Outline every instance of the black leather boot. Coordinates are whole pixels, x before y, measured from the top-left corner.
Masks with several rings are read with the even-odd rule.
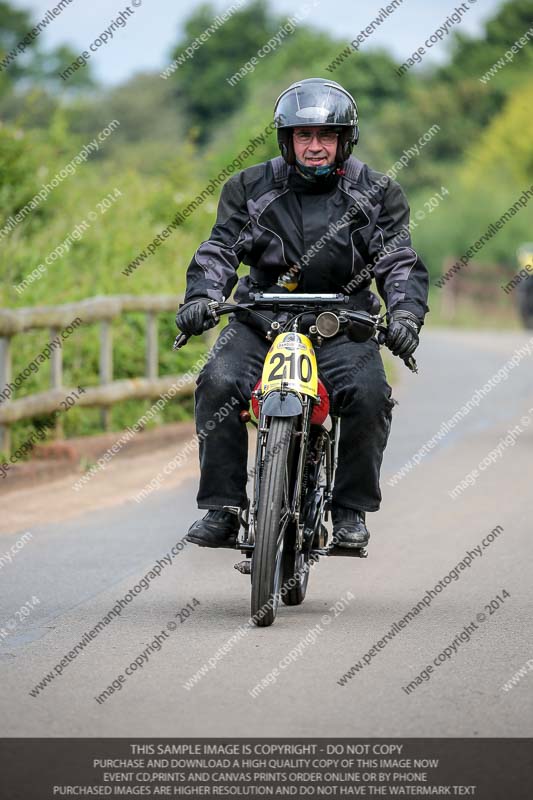
[[[236,514],[222,510],[209,510],[203,518],[193,523],[189,529],[186,539],[191,542],[204,547],[231,547],[235,544],[240,525],[238,516]]]
[[[333,532],[333,541],[335,546],[343,548],[364,548],[368,543],[370,535],[365,523],[365,512],[359,511],[344,507],[338,506],[332,508]]]

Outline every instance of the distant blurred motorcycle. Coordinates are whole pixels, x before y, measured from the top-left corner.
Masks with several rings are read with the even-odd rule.
[[[533,243],[527,243],[520,246],[517,251],[517,259],[521,268],[520,274],[523,278],[517,288],[517,297],[519,313],[524,326],[527,329],[533,330]]]

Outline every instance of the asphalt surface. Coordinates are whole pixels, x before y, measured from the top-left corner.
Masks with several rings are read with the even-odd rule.
[[[307,597],[302,607],[281,607],[275,624],[267,629],[248,629],[220,651],[248,620],[250,581],[232,568],[241,554],[186,545],[140,593],[69,662],[53,669],[183,535],[193,520],[202,515],[196,508],[196,454],[186,469],[138,504],[123,483],[129,462],[96,477],[80,502],[65,479],[35,490],[33,506],[23,493],[5,494],[2,503],[6,520],[18,520],[0,538],[0,558],[28,528],[33,536],[8,563],[0,561],[0,701],[3,736],[531,736],[533,729],[532,671],[506,692],[502,687],[533,655],[532,554],[533,350],[395,486],[387,482],[530,337],[527,333],[426,331],[418,356],[420,375],[413,376],[399,364],[393,428],[382,472],[383,505],[380,512],[367,517],[372,534],[368,559],[324,559],[312,570]],[[495,528],[494,540],[403,627],[363,659],[391,628]],[[452,500],[450,492],[519,423],[523,429],[466,490]],[[139,490],[168,459],[172,446],[156,455],[149,461],[131,459]],[[117,677],[145,651],[141,666],[121,681]],[[404,688],[430,664],[434,669],[407,693]],[[364,664],[344,685],[337,681],[359,660]],[[248,692],[277,667],[269,683],[252,697]],[[52,671],[56,676],[34,697],[29,694]],[[183,686],[206,663],[205,673],[189,690]],[[101,703],[94,699],[115,681],[115,690]],[[38,523],[35,510],[41,496],[43,512]],[[471,638],[456,639],[470,625]],[[447,646],[451,655],[434,665]],[[116,503],[109,501],[116,480]],[[339,613],[331,610],[341,597]]]

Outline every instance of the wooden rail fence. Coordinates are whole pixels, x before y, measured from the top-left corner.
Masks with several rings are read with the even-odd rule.
[[[451,321],[455,318],[464,300],[474,303],[487,310],[513,307],[514,299],[505,295],[502,289],[514,275],[510,266],[497,263],[485,263],[473,262],[466,265],[447,282],[443,286],[441,296],[441,309],[443,316]],[[444,262],[442,271],[444,275],[456,263],[455,259],[451,258]]]
[[[100,323],[99,386],[89,387],[77,400],[77,405],[102,408],[102,422],[105,429],[109,429],[109,413],[112,405],[127,399],[149,399],[158,397],[170,389],[183,375],[158,377],[158,337],[157,332],[158,314],[176,312],[181,297],[167,295],[120,296],[102,296],[59,306],[21,308],[12,310],[0,309],[0,395],[12,381],[12,360],[13,338],[30,330],[47,328],[52,340],[70,327],[75,328],[74,322],[81,318],[80,326]],[[17,421],[60,410],[60,402],[74,389],[63,386],[62,343],[50,355],[50,390],[16,399],[0,400],[0,452],[10,455],[10,426]],[[146,352],[144,377],[113,381],[113,360],[112,321],[127,312],[144,312],[146,316]],[[194,389],[192,378],[176,390],[176,396],[192,396]],[[213,342],[214,330],[202,335],[208,344]],[[62,437],[61,420],[59,416],[55,436]]]

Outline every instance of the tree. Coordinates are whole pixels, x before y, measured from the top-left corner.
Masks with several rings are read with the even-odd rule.
[[[197,127],[200,140],[205,141],[213,128],[239,108],[247,97],[247,84],[245,80],[232,85],[227,81],[252,58],[277,30],[277,21],[268,10],[265,0],[254,0],[251,4],[233,14],[203,43],[193,52],[193,56],[181,64],[171,78],[176,87],[176,95],[184,101],[192,125]],[[176,47],[172,58],[177,59],[194,40],[216,23],[217,11],[207,3],[193,13],[186,23],[183,37]]]
[[[477,80],[510,49],[512,45],[530,29],[533,17],[533,0],[507,0],[499,9],[493,18],[486,23],[484,34],[475,38],[459,32],[453,36],[450,62],[437,73],[439,77],[455,81],[468,76]],[[500,84],[500,80],[507,81],[515,71],[526,72],[533,62],[532,48],[528,43],[501,71],[501,75],[494,78],[493,91]]]
[[[533,149],[530,130],[531,110],[533,106],[533,81],[531,80],[510,95],[502,111],[469,149],[466,156],[466,162],[462,170],[462,175],[467,186],[472,189],[491,180],[497,185],[502,183],[513,186],[517,192],[533,184]]]
[[[61,68],[75,60],[78,55],[67,46],[63,45],[49,51],[43,51],[38,35],[26,43],[23,41],[36,25],[30,12],[13,8],[11,3],[0,1],[0,97],[12,94],[17,87],[40,86],[44,89],[54,89],[63,84],[58,74]],[[78,71],[69,82],[70,88],[82,88],[91,87],[94,83],[90,72],[87,68]]]
[[[10,89],[11,83],[21,79],[27,74],[28,53],[18,53],[17,46],[32,27],[32,21],[29,12],[15,9],[8,2],[0,2],[0,96]],[[36,39],[27,48],[31,51],[35,47]]]
[[[173,96],[172,87],[157,74],[144,73],[137,74],[124,84],[114,88],[99,91],[95,96],[75,98],[67,107],[70,130],[82,135],[84,140],[88,140],[115,118],[120,121],[120,126],[98,154],[97,158],[109,160],[115,164],[137,169],[143,173],[168,173],[168,164],[176,160],[181,160],[190,168],[191,148],[182,104]]]

